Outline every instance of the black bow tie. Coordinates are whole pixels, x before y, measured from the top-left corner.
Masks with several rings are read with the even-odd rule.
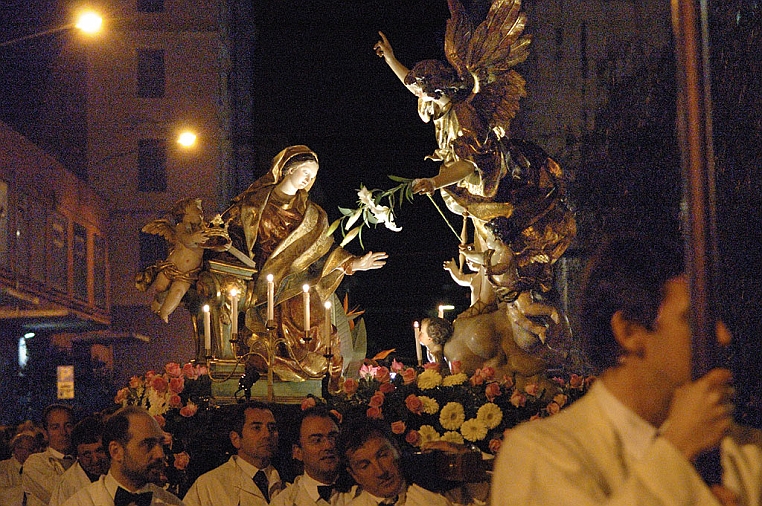
[[[129,506],[134,504],[136,506],[150,506],[152,499],[152,492],[132,493],[121,487],[119,487],[116,492],[114,502],[115,506]]]
[[[334,488],[333,485],[318,485],[317,488],[319,496],[326,501],[330,503],[330,499]]]

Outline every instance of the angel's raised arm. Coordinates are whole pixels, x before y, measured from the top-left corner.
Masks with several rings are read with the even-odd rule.
[[[387,64],[403,84],[405,84],[405,79],[410,70],[397,60],[395,56],[391,45],[383,32],[379,31],[380,40],[374,45],[374,49],[377,55],[385,60]],[[405,85],[412,93],[416,94],[416,90],[411,87],[412,86]]]

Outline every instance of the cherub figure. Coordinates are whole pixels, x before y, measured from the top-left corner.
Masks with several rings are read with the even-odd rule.
[[[521,247],[515,250],[520,277],[532,280],[535,289],[550,291],[552,276],[551,265],[562,255],[577,232],[573,216],[565,205],[561,167],[536,145],[507,136],[511,122],[519,108],[519,100],[525,96],[525,81],[513,68],[527,59],[531,37],[522,33],[527,19],[518,0],[493,0],[485,20],[476,26],[458,0],[448,0],[451,17],[447,23],[444,49],[448,61],[424,60],[409,69],[398,61],[386,36],[382,32],[374,48],[409,91],[418,96],[418,112],[423,122],[433,122],[438,148],[428,159],[441,162],[439,173],[433,177],[416,179],[413,183],[413,192],[430,194],[439,188],[449,209],[459,215],[467,212],[475,227],[475,251],[485,251],[486,233],[483,225],[497,216],[509,218],[518,235],[516,242]]]
[[[467,310],[459,314],[457,318],[474,316],[496,310],[497,308],[494,289],[487,281],[484,266],[467,258],[465,263],[472,272],[465,272],[460,268],[455,259],[446,260],[443,264],[444,270],[448,271],[451,277],[458,285],[471,288],[471,305]]]
[[[170,251],[166,260],[156,262],[136,275],[136,287],[143,292],[152,288],[156,294],[150,308],[167,323],[169,316],[177,307],[188,290],[197,279],[200,271],[204,252],[204,244],[209,237],[203,217],[200,198],[186,198],[176,203],[171,210],[175,225],[169,219],[158,219],[146,224],[141,232],[160,235],[170,243]]]

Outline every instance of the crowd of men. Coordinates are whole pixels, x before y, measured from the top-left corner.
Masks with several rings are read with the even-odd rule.
[[[156,420],[141,407],[129,406],[116,411],[103,422],[87,417],[75,425],[70,407],[54,404],[45,411],[43,423],[49,446],[40,452],[33,433],[21,433],[11,441],[13,458],[0,464],[0,490],[2,505],[125,506],[171,505],[208,506],[350,506],[549,505],[627,504],[693,506],[762,506],[762,432],[734,423],[731,371],[720,367],[695,380],[691,378],[690,298],[680,250],[666,243],[627,237],[606,243],[588,270],[581,317],[590,330],[582,341],[590,360],[602,371],[597,382],[585,397],[555,416],[525,423],[507,432],[491,477],[480,483],[434,490],[430,483],[414,481],[387,423],[362,417],[340,423],[324,405],[302,410],[290,455],[303,470],[291,483],[285,483],[273,463],[279,448],[279,426],[287,422],[276,419],[270,405],[255,400],[236,405],[229,421],[229,439],[235,451],[228,461],[198,477],[181,499],[166,491],[164,435]],[[717,449],[724,469],[719,483],[706,484],[693,465],[700,454]],[[721,322],[717,327],[717,342],[727,346],[731,336]],[[20,478],[20,493],[10,496],[4,485]],[[436,451],[459,451],[440,443]]]

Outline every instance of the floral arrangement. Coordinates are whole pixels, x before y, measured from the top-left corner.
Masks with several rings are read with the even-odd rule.
[[[200,406],[207,407],[211,396],[211,379],[206,366],[187,363],[182,366],[174,361],[165,364],[163,373],[151,370],[140,376],[132,376],[129,381],[129,385],[119,390],[114,399],[115,403],[122,406],[135,405],[144,407],[154,417],[165,432],[165,451],[167,458],[166,474],[163,478],[166,482],[170,491],[182,494],[187,490],[188,482],[187,469],[190,463],[189,444],[198,438],[197,432],[205,423],[190,423],[196,416]]]
[[[387,422],[404,450],[416,451],[425,443],[439,440],[474,446],[486,454],[495,454],[499,449],[504,431],[522,422],[551,416],[581,397],[595,378],[573,374],[567,378],[551,377],[552,392],[536,383],[518,387],[512,377],[497,378],[494,369],[487,367],[478,370],[470,377],[460,371],[458,362],[452,364],[452,374],[443,377],[436,364],[426,364],[424,369],[409,367],[393,359],[390,368],[367,362],[361,367],[359,380],[348,378],[344,380],[341,392],[327,399],[328,405],[344,418],[358,416],[381,419]],[[315,403],[315,399],[307,399],[306,404]]]
[[[392,180],[401,184],[387,190],[367,189],[363,184],[358,191],[358,208],[352,209],[339,207],[342,217],[334,221],[327,232],[328,236],[338,229],[342,231],[343,239],[340,245],[344,246],[356,238],[362,243],[362,237],[361,233],[363,228],[383,224],[386,228],[397,233],[403,229],[396,225],[393,210],[396,205],[400,206],[404,200],[412,201],[413,197],[411,182],[413,180],[396,176],[387,176]],[[383,206],[384,200],[388,204]]]

